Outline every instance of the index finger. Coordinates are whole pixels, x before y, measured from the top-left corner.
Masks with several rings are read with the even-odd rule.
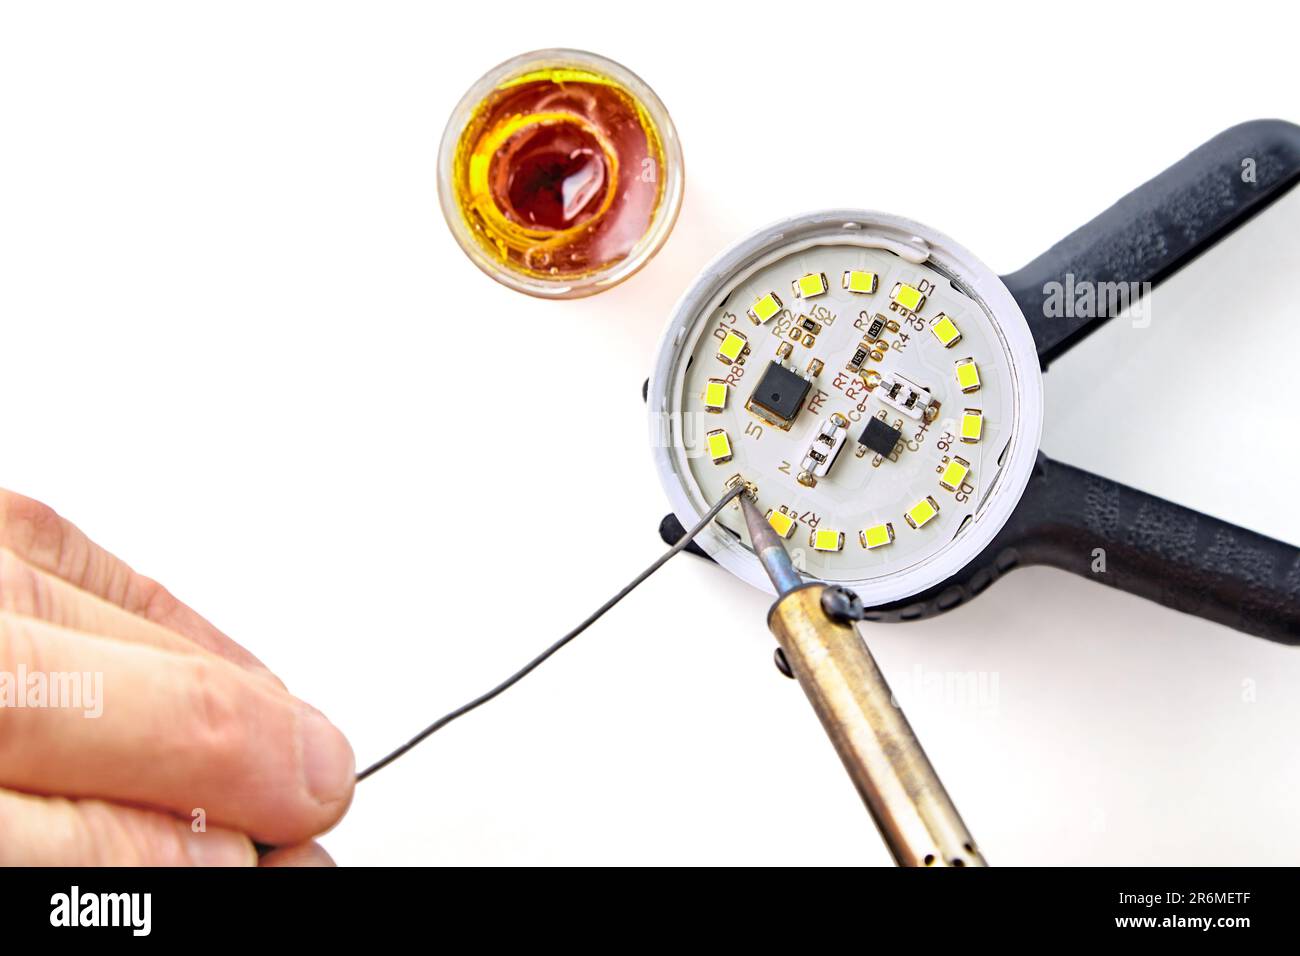
[[[236,664],[269,672],[261,661],[175,597],[157,581],[136,572],[124,562],[92,541],[74,525],[44,503],[0,488],[0,547],[6,547],[33,565],[130,612],[178,633],[204,648]]]
[[[318,711],[251,672],[205,652],[184,653],[77,632],[42,621],[0,611],[0,672],[42,676],[35,681],[21,679],[41,695],[23,706],[0,708],[0,787],[31,793],[91,798],[167,811],[185,817],[200,807],[208,821],[276,846],[300,842],[332,826],[347,811],[355,783],[354,754],[345,737]]]

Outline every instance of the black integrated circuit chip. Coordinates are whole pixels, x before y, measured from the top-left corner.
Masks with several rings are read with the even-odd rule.
[[[749,399],[750,404],[757,407],[778,424],[787,426],[795,419],[811,387],[811,382],[778,362],[773,361],[768,366],[756,385]]]
[[[892,454],[895,447],[901,436],[901,431],[878,418],[872,417],[857,441],[872,451],[882,456],[887,457]]]

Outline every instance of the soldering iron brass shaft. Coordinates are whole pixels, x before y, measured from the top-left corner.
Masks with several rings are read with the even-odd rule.
[[[906,866],[982,866],[986,863],[934,770],[855,624],[833,619],[824,605],[825,584],[802,584],[778,538],[747,495],[740,497],[752,543],[780,594],[767,620],[796,679],[804,690],[897,863]]]

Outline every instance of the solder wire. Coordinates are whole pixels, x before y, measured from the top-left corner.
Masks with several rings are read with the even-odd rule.
[[[452,722],[495,698],[516,684],[594,623],[673,557],[684,549],[717,515],[722,509],[742,492],[747,485],[738,481],[677,543],[576,627],[547,648],[516,672],[488,691],[441,717],[399,747],[357,774],[356,781],[361,782],[395,761],[433,734]]]

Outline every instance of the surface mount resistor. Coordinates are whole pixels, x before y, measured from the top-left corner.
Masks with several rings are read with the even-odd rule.
[[[866,361],[869,354],[868,349],[860,344],[855,350],[847,365],[848,370],[855,373],[858,372]]]

